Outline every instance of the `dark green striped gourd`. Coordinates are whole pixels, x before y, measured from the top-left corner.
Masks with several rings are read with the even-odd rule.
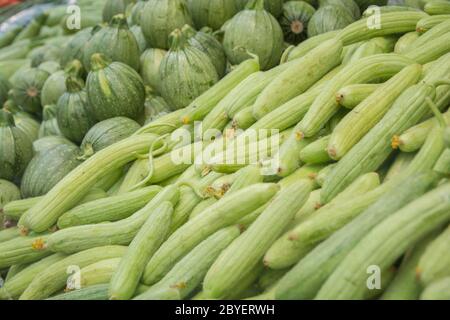
[[[58,125],[57,119],[56,116],[57,114],[56,105],[48,105],[44,107],[43,114],[43,119],[40,126],[39,131],[38,137],[41,138],[48,136],[53,136],[53,135],[57,136],[62,135],[62,134]]]
[[[33,155],[32,144],[29,138],[23,131],[16,127],[12,114],[7,111],[0,109],[0,179],[12,180],[16,178],[20,178],[26,167],[30,161]]]
[[[130,29],[136,40],[138,45],[140,54],[141,54],[146,50],[147,46],[147,42],[140,26],[136,25],[135,25],[130,28]]]
[[[63,51],[61,55],[60,62],[60,66],[64,67],[69,63],[74,60],[84,61],[84,48],[86,44],[90,40],[94,33],[100,30],[101,26],[96,26],[83,29],[74,35],[72,39],[64,46]]]
[[[308,36],[311,37],[331,31],[336,30],[342,29],[348,25],[355,21],[355,20],[350,11],[343,6],[335,5],[326,5],[319,8],[316,12],[311,18],[308,24]]]
[[[110,22],[113,17],[118,14],[125,14],[128,4],[132,2],[129,0],[107,0],[103,8],[102,15],[103,22]]]
[[[3,108],[11,113],[13,116],[16,127],[20,129],[27,135],[31,142],[35,141],[38,137],[39,133],[40,124],[33,116],[26,112],[21,110],[12,100],[7,100],[5,103]]]
[[[205,53],[189,44],[185,36],[180,29],[176,29],[171,35],[171,47],[169,52],[163,59],[160,66],[161,89],[161,93],[164,99],[172,106],[177,109],[183,108],[189,105],[192,101],[214,85],[219,80],[217,72],[211,60]]]
[[[53,148],[61,144],[64,144],[71,145],[75,146],[75,144],[66,138],[62,136],[57,136],[51,135],[53,136],[48,136],[38,139],[37,140],[33,142],[33,149],[35,153],[44,152],[44,153]]]
[[[238,11],[237,5],[235,0],[187,0],[188,7],[195,25],[195,27],[199,29],[206,26],[211,28],[214,30],[220,29],[220,28],[224,23],[235,15]]]
[[[280,16],[282,12],[283,0],[264,0],[264,6],[265,10],[271,13],[274,17],[278,17]],[[243,10],[245,7],[251,0],[235,0],[238,8],[238,10]]]
[[[105,120],[111,118],[121,116],[137,119],[142,113],[144,108],[145,92],[143,81],[137,72],[126,64],[119,62],[112,62],[108,58],[101,54],[94,54],[91,59],[92,70],[88,75],[86,82],[86,86],[89,102],[89,112],[99,121]]]
[[[162,60],[167,53],[168,52],[162,49],[152,48],[148,48],[141,56],[141,68],[140,73],[145,85],[149,85],[154,90],[159,92],[160,84],[161,80],[159,74],[159,68]]]
[[[131,20],[134,25],[140,25],[141,17],[142,12],[145,6],[145,2],[144,0],[140,0],[136,2],[131,11]]]
[[[88,100],[86,91],[84,89],[84,83],[82,79],[71,76],[66,78],[66,85],[67,91],[59,99],[57,105],[57,117],[58,125],[63,135],[70,140],[78,144],[82,141],[85,135],[88,131],[96,122],[94,118],[89,113]]]
[[[151,88],[147,87],[146,89],[147,95],[146,93],[145,110],[145,124],[155,120],[164,115],[169,113],[173,110],[164,99],[160,96],[155,95]]]
[[[226,54],[231,64],[236,65],[243,61],[251,58],[251,53],[259,57],[261,68],[264,70],[270,69],[279,63],[283,48],[284,43],[282,30],[277,20],[268,12],[264,10],[264,5],[263,0],[250,0],[245,10],[242,11],[235,15],[226,26],[223,44],[225,49]]]
[[[284,35],[286,41],[293,44],[297,44],[307,38],[307,29],[308,23],[315,11],[314,7],[306,2],[302,1],[287,1],[283,6],[283,13],[279,19]]]
[[[0,106],[3,105],[8,98],[8,93],[10,89],[11,85],[7,79],[2,75],[0,73]]]
[[[93,54],[100,53],[104,55],[113,61],[122,62],[139,71],[140,63],[139,57],[140,53],[139,45],[134,35],[130,30],[126,18],[122,13],[118,15],[114,16],[109,25],[103,27],[94,34],[84,48],[83,59],[83,63],[86,70],[91,70],[91,58]]]

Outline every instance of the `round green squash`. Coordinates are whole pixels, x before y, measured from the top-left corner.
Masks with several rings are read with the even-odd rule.
[[[235,65],[243,61],[251,58],[250,53],[258,56],[262,70],[270,69],[279,63],[284,46],[283,32],[277,20],[271,14],[264,10],[264,5],[263,0],[250,0],[246,9],[235,15],[225,29],[224,42],[225,51],[229,61]]]
[[[79,60],[74,60],[68,64],[65,70],[61,70],[54,73],[47,79],[43,87],[41,95],[41,105],[46,106],[44,105],[55,104],[59,101],[58,100],[66,90],[66,84],[65,84],[67,77],[71,75],[81,77],[83,70],[83,66]]]
[[[68,76],[66,80],[66,85],[67,91],[59,99],[57,103],[57,118],[58,126],[63,135],[70,140],[78,144],[82,141],[84,137],[89,130],[95,123],[95,121],[89,113],[88,100],[86,91],[84,89],[84,83],[82,79],[72,76]]]
[[[117,117],[99,122],[92,127],[85,136],[81,144],[81,154],[84,159],[105,148],[130,136],[140,128],[140,125],[134,120],[124,117]]]
[[[176,29],[171,35],[171,47],[168,53],[163,59],[160,66],[161,90],[162,97],[172,106],[176,109],[184,108],[189,105],[192,101],[214,85],[218,80],[218,75],[216,70],[208,55],[188,43],[186,38],[180,29]]]
[[[59,61],[61,57],[62,53],[62,48],[55,45],[48,44],[50,45],[45,45],[32,50],[28,55],[28,58],[32,59],[31,60],[31,65],[32,67],[36,67],[43,63],[43,62],[50,61]]]
[[[38,114],[41,112],[41,107],[40,98],[42,89],[46,81],[50,75],[49,73],[40,69],[36,68],[27,68],[21,70],[14,76],[14,80],[12,88],[12,97],[15,103],[20,106],[26,111],[31,113]]]
[[[20,190],[15,184],[11,182],[6,180],[0,179],[0,212],[1,212],[4,206],[9,202],[21,199],[21,195]],[[3,223],[2,219],[0,219],[0,223]]]
[[[62,179],[82,162],[78,159],[79,153],[79,148],[76,146],[64,144],[60,144],[44,152],[40,152],[34,156],[24,173],[21,184],[21,191],[24,198],[43,196],[49,191]]]
[[[22,110],[11,100],[7,100],[5,103],[3,108],[11,113],[13,116],[16,127],[22,130],[28,137],[32,142],[38,139],[40,124],[33,116]]]
[[[341,6],[328,5],[323,7],[319,8],[309,21],[308,28],[308,36],[311,37],[324,33],[335,30],[343,29],[345,27],[355,21],[353,17],[349,11],[345,8]]]
[[[336,6],[341,6],[350,12],[354,20],[358,20],[361,16],[361,11],[359,7],[355,1],[353,0],[319,0],[319,6],[321,7],[329,5]]]
[[[43,113],[43,119],[40,126],[39,131],[38,137],[41,138],[48,136],[52,136],[54,135],[59,136],[63,135],[62,134],[58,125],[57,119],[56,116],[57,111],[56,109],[56,105],[46,105],[48,106],[44,106]]]
[[[172,112],[172,108],[169,105],[161,96],[157,96],[154,92],[152,92],[151,88],[146,88],[147,92],[145,104],[145,124],[149,123],[168,113]]]
[[[188,43],[193,46],[207,54],[210,58],[216,69],[219,78],[223,77],[225,73],[227,60],[224,49],[222,45],[212,34],[212,30],[208,28],[204,28],[197,32],[190,25],[185,25],[182,30],[182,31],[188,39]]]
[[[40,138],[33,142],[33,149],[35,153],[43,152],[44,153],[53,148],[56,146],[63,144],[75,146],[75,144],[66,138],[62,136],[45,136],[47,137]]]
[[[91,70],[90,60],[92,55],[96,53],[100,53],[106,56],[113,61],[122,62],[139,71],[140,63],[139,59],[140,51],[138,43],[134,35],[130,30],[125,15],[120,14],[113,17],[110,24],[95,32],[84,48],[83,59],[83,63],[86,70]]]
[[[235,0],[187,0],[188,7],[195,25],[197,29],[199,29],[206,26],[216,30],[220,29],[223,24],[228,20],[234,16],[238,11],[237,5]]]
[[[145,1],[139,0],[141,1],[137,1],[136,3],[133,7],[131,11],[131,20],[134,25],[140,25],[141,17],[141,15],[145,6]]]
[[[282,13],[284,0],[264,0],[264,6],[265,10],[272,14],[275,17],[279,17]],[[242,10],[253,0],[235,0],[238,10]]]
[[[111,118],[121,116],[137,119],[142,115],[144,107],[145,97],[145,90],[143,82],[141,78],[137,72],[126,64],[119,62],[112,62],[106,57],[100,54],[93,54],[91,61],[93,69],[88,75],[86,83],[86,88],[89,101],[89,112],[99,121],[105,120]]]
[[[135,25],[131,27],[130,30],[133,34],[138,44],[139,50],[139,51],[141,54],[146,50],[147,46],[147,42],[140,26],[136,25]]]
[[[83,54],[85,45],[86,45],[96,31],[97,31],[102,27],[97,26],[95,27],[91,27],[84,29],[75,34],[71,40],[64,46],[63,51],[61,55],[60,62],[60,66],[64,67],[72,61],[75,60],[83,61],[84,56]]]
[[[24,132],[15,126],[13,115],[7,111],[0,109],[0,179],[13,180],[21,177],[25,169],[33,156],[32,142]]]
[[[171,32],[178,28],[182,28],[185,24],[194,25],[185,0],[148,0],[142,12],[140,25],[149,45],[153,48],[168,49],[169,47],[169,36]]]
[[[160,49],[148,48],[141,56],[141,68],[140,73],[145,85],[149,85],[153,89],[160,92],[160,86],[161,80],[159,74],[159,68],[162,60],[167,53],[167,51]]]
[[[107,0],[103,8],[102,15],[103,22],[105,22],[109,23],[114,16],[118,14],[125,14],[128,4],[132,1],[128,0]]]
[[[280,24],[283,30],[285,41],[295,45],[299,43],[307,38],[307,29],[308,23],[311,18],[316,11],[313,6],[303,1],[289,1],[284,4],[283,8],[283,12],[280,18],[279,17]]]
[[[41,63],[38,67],[38,69],[42,70],[50,74],[51,75],[56,72],[60,70],[61,70],[61,68],[59,64],[59,62],[53,61],[48,61]]]
[[[11,88],[11,84],[9,82],[4,76],[0,74],[0,106],[3,105],[8,98],[8,93]]]

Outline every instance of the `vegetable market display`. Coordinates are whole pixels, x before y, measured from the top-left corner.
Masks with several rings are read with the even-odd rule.
[[[300,1],[266,0],[79,0],[80,28],[74,28],[63,4],[38,12],[25,28],[11,27],[0,33],[0,275],[0,299],[100,300],[319,299],[450,300],[450,0],[389,1],[337,0]]]

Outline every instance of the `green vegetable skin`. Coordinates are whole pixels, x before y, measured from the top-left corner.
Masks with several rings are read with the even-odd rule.
[[[99,261],[107,259],[123,257],[127,247],[121,246],[116,246],[110,245],[86,250],[69,256],[53,264],[37,275],[23,293],[20,297],[20,300],[39,300],[47,298],[65,287],[68,277],[67,268],[71,266],[77,266],[82,269],[82,268]]]
[[[381,86],[378,84],[352,84],[354,85],[349,85],[342,88],[336,93],[336,99],[340,105],[344,107],[349,109],[353,109],[368,97],[376,90]]]
[[[367,268],[372,265],[376,265],[382,270],[387,266],[391,265],[412,245],[436,228],[445,225],[450,219],[450,184],[446,183],[411,202],[376,226],[359,242],[326,281],[315,298],[320,299],[360,299],[366,288]]]
[[[450,4],[448,1],[442,0],[434,0],[432,1],[427,1],[424,7],[424,11],[429,14],[432,15],[446,14],[450,14]]]
[[[450,19],[450,14],[444,14],[442,15],[436,15],[424,17],[418,21],[416,27],[416,31],[422,34],[422,33],[426,32],[434,27],[447,20]]]
[[[219,257],[208,272],[204,281],[204,291],[207,298],[220,298],[229,295],[252,270],[254,266],[260,262],[265,252],[292,220],[297,212],[303,205],[306,201],[313,187],[312,181],[307,180],[302,180],[282,190],[249,228],[249,229],[233,242]]]
[[[159,249],[152,258],[147,265],[143,277],[144,284],[153,284],[162,279],[164,275],[168,273],[173,265],[189,252],[193,248],[211,234],[222,228],[236,223],[239,219],[260,207],[269,201],[280,188],[275,184],[263,183],[265,184],[256,184],[241,190],[227,197],[223,198],[175,231],[163,245]]]
[[[438,280],[432,283],[424,289],[420,297],[421,300],[449,300],[450,298],[450,277],[446,277]]]
[[[111,223],[92,224],[88,225],[78,226],[60,230],[51,235],[47,242],[47,247],[56,252],[72,253],[107,244],[113,244],[128,245],[133,239],[138,232],[142,225],[162,201],[170,201],[173,205],[177,203],[179,198],[179,194],[178,187],[171,185],[164,189],[140,210],[128,218]]]
[[[51,252],[45,247],[45,243],[48,239],[48,235],[41,235],[43,236],[38,236],[16,237],[11,239],[11,240],[0,243],[0,267],[1,269],[9,267],[13,265],[19,264],[30,263],[37,261],[51,254]]]
[[[173,211],[173,205],[169,202],[164,202],[155,209],[130,244],[128,249],[121,261],[111,280],[109,292],[110,298],[114,300],[126,300],[131,298],[136,290],[143,272],[148,261],[164,241],[169,232]]]

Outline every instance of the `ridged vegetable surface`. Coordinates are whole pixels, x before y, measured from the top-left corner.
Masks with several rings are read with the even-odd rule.
[[[235,0],[187,0],[188,8],[194,22],[196,28],[199,29],[206,26],[210,27],[214,30],[220,29],[222,25],[236,14],[238,10],[236,5]]]
[[[54,105],[48,105],[43,107],[43,118],[40,126],[39,131],[38,137],[41,138],[48,136],[62,136],[62,134],[60,128],[59,128],[56,116],[57,116],[57,110],[56,105],[52,104]]]
[[[152,89],[158,92],[160,91],[161,80],[159,73],[159,68],[162,60],[167,53],[168,52],[162,49],[150,48],[142,53],[141,58],[141,69],[140,73],[145,85],[149,85]]]
[[[343,29],[345,27],[354,22],[354,18],[351,13],[345,7],[339,6],[327,5],[318,9],[311,18],[308,24],[308,36],[311,37],[331,31]]]
[[[307,33],[308,23],[311,18],[316,11],[313,6],[303,1],[289,1],[284,3],[282,16],[279,19],[279,21],[284,33],[285,40],[295,45],[307,38]]]

